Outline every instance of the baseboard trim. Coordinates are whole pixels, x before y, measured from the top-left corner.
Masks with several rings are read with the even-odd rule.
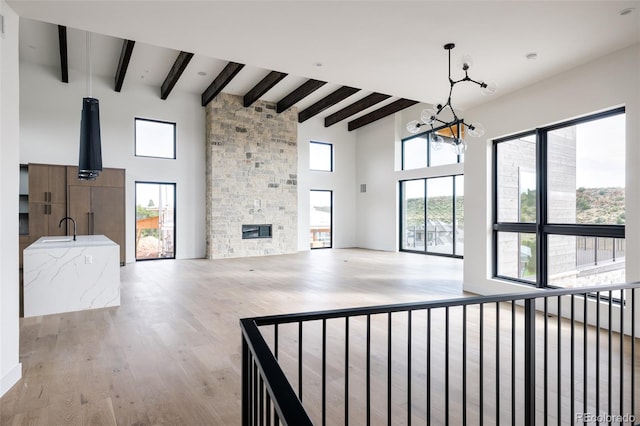
[[[21,363],[17,363],[11,370],[0,379],[0,397],[4,395],[8,391],[21,379],[22,375],[22,367]]]

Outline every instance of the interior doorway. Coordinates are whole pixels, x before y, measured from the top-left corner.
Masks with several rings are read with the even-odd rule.
[[[136,260],[165,259],[175,259],[175,220],[176,214],[175,203],[176,183],[146,182],[136,182],[136,239],[135,243],[136,253]]]

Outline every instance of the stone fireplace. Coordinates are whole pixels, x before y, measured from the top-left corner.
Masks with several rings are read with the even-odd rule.
[[[242,257],[292,253],[297,251],[297,110],[293,108],[279,114],[275,110],[275,103],[259,101],[244,109],[242,97],[221,93],[206,106],[206,180],[206,258]],[[271,224],[271,238],[242,239],[244,224]]]

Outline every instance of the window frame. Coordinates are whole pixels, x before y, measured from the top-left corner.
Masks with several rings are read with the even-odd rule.
[[[399,186],[399,250],[402,252],[448,257],[463,259],[465,257],[461,254],[456,254],[456,250],[457,240],[456,236],[457,232],[455,227],[456,223],[456,198],[456,178],[460,176],[464,178],[464,173],[451,174],[401,180],[398,182]],[[414,250],[403,248],[404,227],[403,222],[404,215],[403,206],[404,196],[403,183],[413,181],[424,181],[424,216],[423,220],[425,224],[425,230],[428,217],[428,189],[427,181],[431,179],[438,179],[441,178],[451,178],[452,184],[452,195],[451,193],[452,207],[453,237],[452,253],[441,253],[433,251],[428,251],[426,244],[424,250]]]
[[[444,166],[452,164],[460,164],[463,157],[463,155],[456,155],[456,162],[452,163],[434,166],[431,165],[431,156],[432,158],[431,149],[431,133],[437,132],[448,127],[449,126],[443,125],[444,126],[435,127],[426,131],[412,135],[408,137],[401,139],[401,170],[417,170],[415,169],[405,169],[405,141],[409,141],[421,137],[426,137],[427,141],[426,146],[426,167],[437,167]],[[463,127],[464,120],[460,120],[456,124],[457,124],[457,128],[458,135],[460,131],[459,129]]]
[[[168,121],[153,119],[138,117],[134,117],[134,156],[137,157],[147,158],[166,159],[171,159],[175,160],[177,157],[177,126],[176,122],[172,122]],[[142,121],[146,122],[168,124],[173,126],[173,138],[172,149],[173,155],[172,157],[166,156],[150,155],[146,155],[138,154],[138,136],[137,125],[138,121]]]
[[[324,192],[329,194],[330,211],[329,214],[330,215],[329,220],[329,227],[330,233],[329,244],[328,246],[314,247],[310,246],[310,250],[325,249],[333,249],[334,233],[334,219],[333,215],[334,207],[334,203],[333,190],[323,189],[309,189],[309,196],[313,192]],[[311,224],[309,224],[309,229],[311,229]],[[309,214],[311,213],[309,210]]]
[[[324,169],[315,169],[311,167],[311,164],[309,164],[309,170],[311,171],[322,172],[333,172],[334,170],[334,147],[332,143],[327,142],[313,141],[309,141],[309,146],[310,148],[312,144],[317,145],[325,145],[330,147],[330,161],[329,168],[328,170]],[[311,150],[309,150],[310,154]]]
[[[492,277],[533,286],[537,288],[559,288],[549,284],[548,269],[549,265],[548,254],[548,236],[555,235],[597,237],[625,239],[625,224],[583,224],[549,223],[548,218],[548,143],[547,134],[555,130],[626,113],[625,106],[604,111],[523,132],[493,140],[492,149],[492,266]],[[536,223],[510,222],[498,222],[498,144],[531,135],[535,135],[536,145]],[[498,274],[498,236],[500,232],[525,233],[534,234],[536,241],[536,281],[527,280]]]
[[[177,183],[175,182],[151,181],[134,181],[134,256],[136,262],[142,261],[159,260],[171,259],[176,260],[177,242]],[[144,258],[137,258],[137,251],[138,244],[137,237],[137,222],[138,190],[138,184],[147,185],[161,185],[172,186],[173,190],[173,198],[174,206],[172,218],[174,226],[173,231],[173,255],[170,257]]]

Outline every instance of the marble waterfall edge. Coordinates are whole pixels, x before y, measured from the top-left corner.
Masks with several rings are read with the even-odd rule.
[[[75,242],[72,236],[58,237],[41,237],[23,251],[24,282],[24,316],[27,317],[108,307],[120,305],[120,278],[119,245],[102,235],[79,235]]]

